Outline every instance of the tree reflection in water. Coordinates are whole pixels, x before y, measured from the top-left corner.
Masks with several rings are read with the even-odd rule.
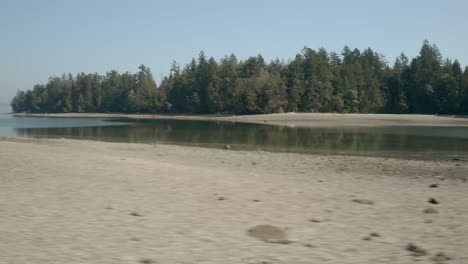
[[[66,138],[139,143],[161,143],[187,145],[195,145],[207,147],[220,147],[228,144],[235,149],[250,149],[285,152],[376,155],[391,156],[397,156],[405,154],[431,155],[448,154],[468,154],[468,128],[458,127],[417,127],[411,126],[401,127],[345,127],[323,128],[305,128],[256,124],[170,120],[139,120],[131,121],[125,120],[132,123],[128,125],[111,126],[34,128],[14,128],[18,136],[57,138],[62,137]]]

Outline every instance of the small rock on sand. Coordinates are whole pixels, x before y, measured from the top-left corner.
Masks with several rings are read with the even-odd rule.
[[[137,212],[131,212],[130,215],[138,217],[139,217],[143,216]]]
[[[308,222],[316,223],[320,223],[324,221],[319,219],[313,218],[308,220],[310,221]]]
[[[439,203],[436,199],[431,197],[428,201],[429,203],[434,204],[439,204]]]
[[[226,199],[226,198],[222,196],[220,196],[216,199],[219,201],[227,200]]]
[[[411,243],[410,243],[404,248],[409,251],[410,251],[412,256],[418,257],[427,255],[427,251],[416,245]]]
[[[353,199],[352,202],[359,203],[359,204],[372,205],[374,204],[374,202],[370,200],[364,199]]]
[[[146,258],[141,259],[139,262],[145,264],[150,264],[155,263],[152,259]]]
[[[374,237],[380,237],[380,234],[376,233],[377,232],[373,232],[371,233],[367,236],[364,237],[363,240],[371,240],[373,236]]]
[[[246,231],[248,235],[268,243],[288,244],[291,243],[288,239],[287,241],[287,235],[286,231],[281,228],[271,225],[258,225],[256,226],[251,228]]]
[[[429,185],[430,188],[438,188],[438,184],[436,183],[434,184]]]

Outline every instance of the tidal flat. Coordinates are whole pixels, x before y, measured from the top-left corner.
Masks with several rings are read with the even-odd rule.
[[[0,234],[0,263],[323,263],[407,263],[416,260],[430,262],[450,259],[448,263],[468,263],[468,226],[467,161],[459,158],[447,160],[421,160],[375,157],[281,153],[168,145],[117,143],[62,139],[39,139],[1,138],[0,143]],[[252,236],[259,227],[264,227],[258,238]]]

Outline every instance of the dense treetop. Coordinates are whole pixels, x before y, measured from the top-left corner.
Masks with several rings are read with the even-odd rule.
[[[19,91],[10,104],[14,112],[56,112],[60,113],[77,112],[173,113],[233,113],[238,114],[271,113],[291,111],[305,112],[380,113],[468,114],[468,66],[463,71],[458,61],[444,60],[436,46],[424,41],[418,56],[410,60],[402,53],[392,67],[387,64],[383,56],[369,48],[362,51],[345,46],[341,54],[327,52],[325,49],[314,50],[306,47],[293,59],[286,62],[277,59],[267,63],[260,54],[239,62],[234,53],[218,61],[211,57],[207,58],[203,51],[194,59],[182,68],[175,62],[171,65],[170,74],[163,78],[158,88],[149,68],[141,65],[138,72],[134,74],[128,72],[122,73],[112,70],[105,75],[80,73],[75,76],[70,74],[59,77],[51,77],[47,83],[35,85],[32,90]]]

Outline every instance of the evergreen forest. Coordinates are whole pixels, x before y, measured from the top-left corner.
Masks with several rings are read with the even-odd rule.
[[[170,68],[170,73],[157,84],[149,68],[141,64],[136,73],[126,72],[122,73],[112,70],[103,75],[92,73],[64,74],[60,77],[50,77],[47,83],[35,85],[32,89],[18,92],[10,103],[14,112],[48,113],[91,112],[122,113],[155,113],[210,114],[224,113],[237,114],[260,114],[286,112],[386,113],[455,114],[468,114],[468,67],[462,68],[457,60],[444,59],[436,45],[424,40],[418,55],[410,60],[403,52],[392,65],[388,65],[385,57],[369,48],[364,50],[354,49],[345,46],[341,53],[329,52],[323,48],[316,50],[306,47],[292,59],[286,61],[278,59],[268,62],[260,54],[240,61],[233,53],[218,60],[212,57],[207,57],[203,51],[195,58],[183,66],[173,62]]]

